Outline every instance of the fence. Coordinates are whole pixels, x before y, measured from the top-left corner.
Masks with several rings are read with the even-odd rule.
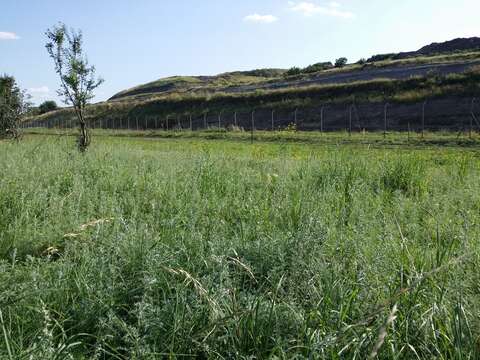
[[[295,126],[296,130],[307,131],[319,131],[323,132],[344,131],[349,133],[361,131],[383,131],[385,134],[390,131],[408,131],[417,132],[446,130],[451,131],[469,131],[480,130],[480,124],[476,114],[479,110],[480,102],[475,98],[451,98],[447,99],[433,99],[418,103],[370,103],[331,104],[301,107],[293,109],[258,109],[249,111],[213,112],[194,115],[188,114],[174,114],[163,116],[152,114],[132,117],[124,116],[107,116],[90,121],[90,127],[94,129],[116,129],[146,131],[153,130],[175,131],[186,130],[196,131],[215,128],[220,129],[236,127],[248,130],[279,130]],[[67,120],[53,119],[46,121],[34,121],[22,125],[27,128],[37,127],[56,128],[73,128],[78,126],[77,122],[73,117]]]

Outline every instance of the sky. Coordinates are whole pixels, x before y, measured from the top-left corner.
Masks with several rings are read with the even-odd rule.
[[[59,82],[52,63],[45,49],[45,31],[59,22],[83,31],[86,55],[106,82],[97,90],[95,101],[103,101],[122,90],[164,77],[178,75],[213,75],[229,71],[263,68],[289,68],[293,66],[303,67],[316,62],[331,61],[344,56],[351,61],[381,53],[416,50],[424,45],[460,37],[480,36],[480,0],[309,0],[305,1],[271,0],[63,0],[0,0],[0,72],[15,76],[19,85],[30,93],[37,104],[48,99],[59,101],[56,94]]]

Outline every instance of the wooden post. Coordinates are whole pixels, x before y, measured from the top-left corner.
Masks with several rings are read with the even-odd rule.
[[[219,112],[218,117],[218,128],[220,131],[221,125],[221,116],[222,112]]]
[[[237,112],[234,112],[234,124],[236,128],[237,126]]]
[[[136,118],[136,130],[138,131],[139,130],[139,126],[138,115]]]
[[[204,116],[204,130],[207,129],[207,113],[205,113]]]
[[[170,115],[167,115],[166,120],[166,131],[170,130],[169,129],[169,119]]]
[[[295,108],[294,117],[294,121],[296,129],[297,131],[298,129],[298,121],[297,117],[298,111],[298,107],[296,110]]]
[[[189,118],[190,131],[193,131],[192,119],[192,115],[190,113]]]

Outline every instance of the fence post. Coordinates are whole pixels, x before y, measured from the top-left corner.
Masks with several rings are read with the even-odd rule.
[[[166,120],[166,131],[170,130],[169,129],[169,119],[170,115],[167,115]]]
[[[474,107],[476,99],[477,98],[473,98],[471,103],[470,120],[469,137],[471,139],[472,139],[473,125],[474,111]]]
[[[427,102],[427,100],[426,99],[423,103],[422,108],[422,134],[421,132],[422,139],[424,138],[425,124],[425,109]]]
[[[189,119],[190,131],[193,131],[192,116],[193,115],[189,114]]]
[[[235,110],[234,115],[234,124],[236,128],[237,126],[237,113]]]
[[[349,136],[353,135],[352,134],[352,106],[354,105],[350,105],[349,110]]]
[[[220,111],[218,115],[218,128],[220,131],[221,125],[221,116],[222,112]]]
[[[386,138],[388,128],[387,111],[389,105],[387,102],[384,106],[384,138],[385,140]]]
[[[271,122],[272,130],[273,132],[275,128],[274,121],[274,114],[275,112],[272,108],[271,115]]]
[[[207,114],[209,113],[204,113],[204,130],[208,129],[207,128]]]
[[[297,120],[298,110],[298,108],[296,108],[294,114],[294,121],[296,130],[298,131],[298,120],[297,122],[298,118]]]
[[[254,141],[254,136],[255,120],[255,110],[253,110],[251,116],[251,141],[252,145]]]
[[[324,112],[324,106],[321,107],[321,113],[320,111],[321,115],[320,124],[320,130],[322,134],[323,132],[323,128]]]

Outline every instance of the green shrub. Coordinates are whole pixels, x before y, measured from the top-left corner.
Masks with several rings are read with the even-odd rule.
[[[335,62],[335,67],[340,68],[341,68],[347,65],[348,61],[349,60],[345,57],[342,57],[338,59]]]
[[[55,101],[52,100],[46,101],[39,105],[39,112],[40,114],[44,114],[49,112],[54,111],[58,109],[58,107]]]

